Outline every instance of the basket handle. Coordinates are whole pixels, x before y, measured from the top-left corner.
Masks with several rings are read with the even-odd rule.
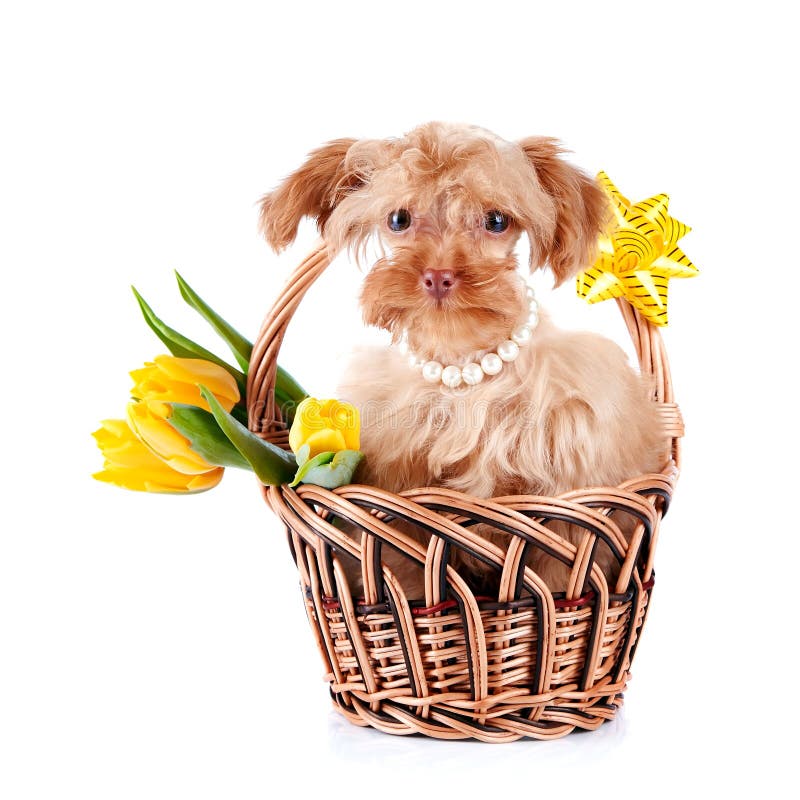
[[[279,352],[288,324],[309,288],[331,263],[333,255],[324,241],[320,240],[309,254],[296,268],[264,321],[252,351],[248,373],[247,388],[248,422],[250,430],[267,440],[288,449],[288,434],[274,395]],[[658,404],[667,437],[671,440],[671,451],[676,465],[680,466],[680,439],[683,435],[683,424],[679,408],[674,401],[672,381],[667,355],[659,330],[639,314],[626,300],[619,298],[617,303],[634,345],[642,375],[652,378],[654,399]]]
[[[677,468],[680,468],[681,456],[680,440],[684,434],[684,426],[680,410],[674,399],[673,386],[667,353],[659,329],[643,317],[626,299],[617,298],[617,304],[632,339],[642,375],[652,380],[653,399],[657,403],[665,434],[671,442],[671,454]]]
[[[248,368],[247,390],[248,428],[262,438],[288,449],[288,435],[278,407],[275,401],[275,388],[279,352],[288,324],[309,288],[331,263],[332,255],[324,241],[320,240],[309,254],[294,270],[265,320],[253,347]]]

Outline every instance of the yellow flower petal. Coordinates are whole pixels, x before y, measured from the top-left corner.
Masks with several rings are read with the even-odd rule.
[[[209,490],[217,485],[221,480],[225,469],[220,467],[203,474],[191,476],[180,473],[174,473],[180,475],[184,478],[184,484],[179,488],[169,484],[147,481],[145,484],[145,490],[149,492],[160,493],[182,492],[183,493],[197,493]]]
[[[221,480],[224,468],[214,468],[201,475],[189,475],[173,470],[142,443],[124,420],[103,420],[100,429],[93,434],[105,458],[104,469],[93,475],[95,479],[131,490],[167,493],[191,493],[212,488]]]
[[[203,474],[192,477],[187,487],[190,492],[198,492],[205,491],[212,488],[218,484],[221,480],[225,469],[220,467]]]
[[[336,408],[336,427],[342,431],[345,441],[346,449],[359,450],[360,446],[360,419],[358,410],[353,405],[346,403],[340,402]]]
[[[171,409],[167,404],[154,401],[134,401],[128,404],[128,421],[131,428],[147,447],[170,467],[179,472],[187,474],[201,474],[210,470],[214,467],[192,450],[189,441],[170,425],[167,420]]]
[[[358,410],[350,404],[336,399],[305,398],[298,406],[289,438],[290,446],[295,453],[304,445],[308,444],[311,450],[310,457],[323,452],[330,451],[337,452],[344,449],[358,450],[360,446],[360,420]]]
[[[309,397],[304,399],[297,407],[293,424],[290,430],[289,441],[290,447],[296,453],[304,443],[309,435],[322,427],[321,420],[319,413],[320,405],[319,401],[314,398]]]
[[[336,452],[347,448],[344,437],[341,431],[326,429],[314,433],[309,436],[304,443],[310,447],[309,457],[312,458],[320,453],[329,451]]]
[[[205,385],[218,400],[227,412],[240,398],[239,391],[235,380],[229,372],[218,365],[206,360],[180,358],[167,355],[161,355],[154,358],[155,363],[168,377],[177,382]]]
[[[208,387],[226,411],[230,411],[241,398],[234,377],[223,368],[207,360],[182,358],[166,355],[159,355],[151,362],[147,362],[143,368],[133,370],[130,374],[134,382],[132,394],[136,399],[184,403],[210,410],[208,405],[199,392],[198,383]]]

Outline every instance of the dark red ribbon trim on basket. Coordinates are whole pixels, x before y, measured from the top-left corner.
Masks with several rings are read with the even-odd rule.
[[[595,598],[595,592],[591,590],[579,597],[574,599],[554,599],[554,606],[557,608],[564,608],[581,607],[585,605]]]
[[[529,597],[520,600],[504,602],[499,602],[488,596],[475,596],[480,610],[505,610],[510,611],[533,606],[533,598]],[[559,597],[554,599],[554,606],[558,609],[583,607],[594,600],[596,596],[595,592],[591,590],[581,596],[573,599]],[[426,607],[417,606],[410,608],[413,616],[426,616],[449,610],[457,607],[457,602],[452,599],[448,599],[432,606]],[[364,615],[389,613],[388,604],[366,605],[362,597],[356,607],[357,613]],[[334,597],[326,596],[321,599],[324,611],[336,612],[340,610],[340,602]],[[609,594],[609,602],[628,602],[632,597],[634,592],[630,591],[624,594]],[[647,592],[654,587],[654,576],[648,581],[642,584],[642,589]]]
[[[412,614],[416,616],[425,616],[458,607],[456,600],[449,599],[429,607],[415,607],[411,609]],[[481,608],[487,603],[491,603],[493,599],[489,597],[477,596],[474,598]]]

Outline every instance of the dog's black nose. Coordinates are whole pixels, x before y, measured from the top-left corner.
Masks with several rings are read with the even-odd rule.
[[[453,271],[449,270],[442,270],[426,269],[422,276],[422,284],[426,292],[435,299],[440,300],[446,296],[454,287],[456,280]]]

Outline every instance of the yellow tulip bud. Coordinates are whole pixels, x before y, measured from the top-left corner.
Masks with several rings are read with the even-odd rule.
[[[192,450],[190,441],[169,424],[168,420],[172,410],[167,403],[152,401],[133,401],[128,404],[128,423],[133,431],[152,452],[172,469],[185,474],[202,474],[212,470],[215,466],[206,462],[202,457]]]
[[[235,380],[227,370],[212,362],[202,359],[180,358],[168,355],[160,355],[140,369],[132,371],[130,374],[134,381],[134,387],[131,393],[133,397],[140,400],[185,403],[210,411],[209,407],[199,391],[198,384],[205,385],[214,395],[226,411],[230,411],[241,397]]]
[[[302,446],[309,445],[308,458],[312,458],[320,453],[329,451],[336,452],[343,450],[360,450],[360,423],[359,412],[353,405],[334,399],[321,400],[309,397],[303,400],[297,408],[289,437],[289,445],[296,454]]]
[[[193,493],[207,490],[218,484],[224,472],[224,468],[214,468],[204,473],[193,475],[174,470],[155,455],[142,443],[124,420],[106,420],[101,423],[102,427],[93,434],[105,458],[104,469],[92,476],[98,480],[132,490],[165,493]]]

